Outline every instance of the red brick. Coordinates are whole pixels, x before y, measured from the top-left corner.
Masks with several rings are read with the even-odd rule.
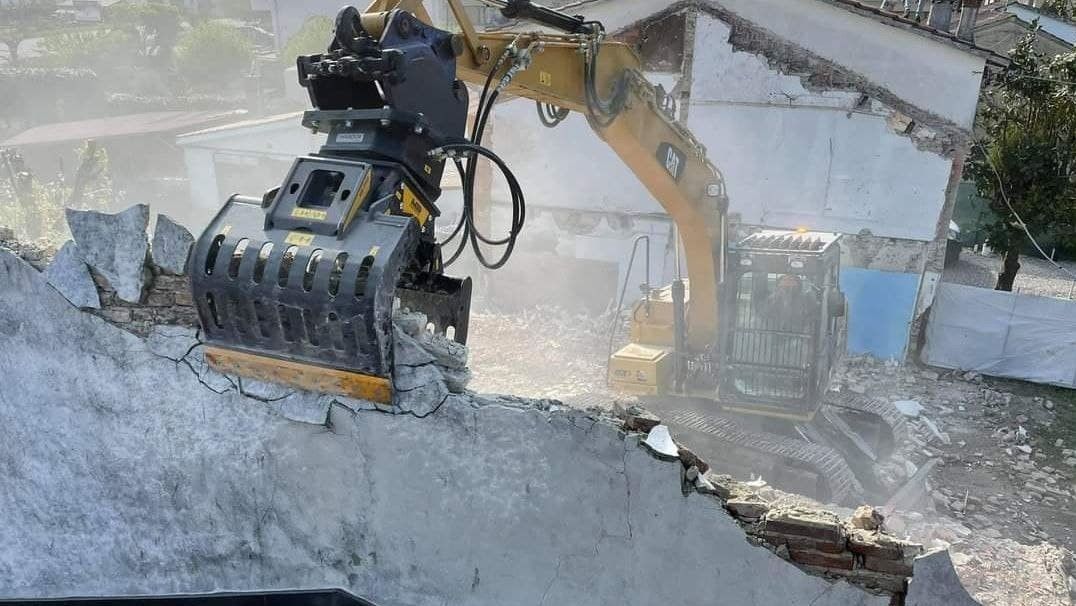
[[[911,565],[901,560],[883,559],[867,556],[864,560],[864,567],[870,570],[894,575],[907,576],[911,576],[913,569]]]
[[[835,554],[809,550],[790,549],[789,552],[792,559],[796,562],[807,565],[818,566],[829,569],[852,570],[854,565],[854,556],[850,553]]]
[[[807,549],[831,553],[840,553],[845,551],[846,545],[844,541],[834,542],[822,541],[804,537],[770,532],[766,531],[763,535],[766,541],[774,545],[786,544],[790,549]]]

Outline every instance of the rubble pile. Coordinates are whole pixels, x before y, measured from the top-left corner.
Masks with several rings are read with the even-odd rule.
[[[514,314],[503,314],[492,312],[472,312],[469,341],[472,366],[483,370],[475,376],[472,388],[483,393],[509,393],[532,398],[553,398],[582,407],[598,405],[610,406],[616,395],[606,388],[606,364],[608,356],[608,334],[610,326],[607,318],[574,314],[557,308],[541,307]]]
[[[946,546],[952,550],[954,563],[966,585],[984,604],[1036,604],[1065,605],[1076,599],[1076,575],[1064,565],[1076,545],[1076,460],[1072,460],[1075,438],[1055,437],[1067,430],[1058,416],[1074,414],[1072,401],[1052,400],[1047,389],[983,377],[977,373],[941,372],[862,359],[848,360],[837,386],[888,400],[908,418],[909,435],[892,460],[879,467],[879,477],[891,486],[901,484],[921,470],[928,471],[918,499],[898,504],[886,522],[894,532],[931,546]]]
[[[14,231],[10,228],[0,226],[0,246],[10,251],[27,262],[39,271],[45,270],[57,253],[56,247],[44,239],[30,242],[26,242],[17,240]]]

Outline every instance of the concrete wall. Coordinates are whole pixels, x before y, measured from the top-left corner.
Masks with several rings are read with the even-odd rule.
[[[164,326],[144,340],[70,306],[31,266],[0,248],[0,428],[0,597],[29,597],[341,586],[383,605],[600,604],[886,605],[891,598],[808,574],[764,548],[751,544],[717,498],[682,488],[682,463],[657,459],[612,423],[577,411],[555,411],[540,403],[453,395],[423,416],[373,408],[367,403],[278,390],[269,398],[254,387],[204,370],[194,332]]]

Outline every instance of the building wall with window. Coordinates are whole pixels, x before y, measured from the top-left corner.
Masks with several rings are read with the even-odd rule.
[[[792,229],[800,227],[845,234],[842,278],[852,314],[850,352],[902,359],[907,351],[914,322],[930,305],[942,266],[947,229],[974,118],[981,82],[988,61],[1001,59],[986,51],[842,0],[728,0],[680,3],[633,0],[603,0],[574,7],[572,12],[603,21],[610,32],[639,48],[652,77],[679,101],[679,116],[699,138],[726,179],[733,216],[745,224]],[[538,124],[533,103],[514,99],[497,109],[494,147],[515,170],[532,204],[557,209],[561,215],[660,217],[663,210],[580,117],[572,116],[553,131]],[[596,250],[606,259],[619,257],[618,279],[632,290],[641,279],[638,268],[626,275],[633,233],[598,235],[560,232],[559,249]],[[652,266],[674,269],[671,246],[664,245]]]

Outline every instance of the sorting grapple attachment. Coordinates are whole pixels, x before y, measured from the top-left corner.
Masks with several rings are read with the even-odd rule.
[[[383,378],[366,384],[383,384],[392,373],[391,321],[396,283],[418,244],[417,228],[410,218],[380,214],[358,224],[342,239],[303,230],[263,229],[262,208],[248,199],[233,197],[198,241],[191,270],[195,300],[208,345]],[[217,360],[227,358],[224,352],[212,351]],[[370,396],[362,391],[350,395]],[[384,400],[384,386],[379,392]],[[274,381],[272,376],[259,376]]]
[[[455,55],[451,34],[420,22],[411,14],[395,10],[365,27],[354,8],[342,10],[328,52],[298,58],[299,83],[307,89],[314,108],[303,115],[303,126],[327,137],[319,152],[296,160],[282,185],[259,199],[233,195],[199,239],[190,261],[193,295],[207,343],[206,358],[218,371],[382,402],[391,402],[393,366],[393,311],[396,303],[426,314],[438,332],[454,332],[455,341],[466,342],[471,282],[445,276],[434,229],[445,157],[437,148],[462,136],[466,117],[467,90],[455,77]]]

